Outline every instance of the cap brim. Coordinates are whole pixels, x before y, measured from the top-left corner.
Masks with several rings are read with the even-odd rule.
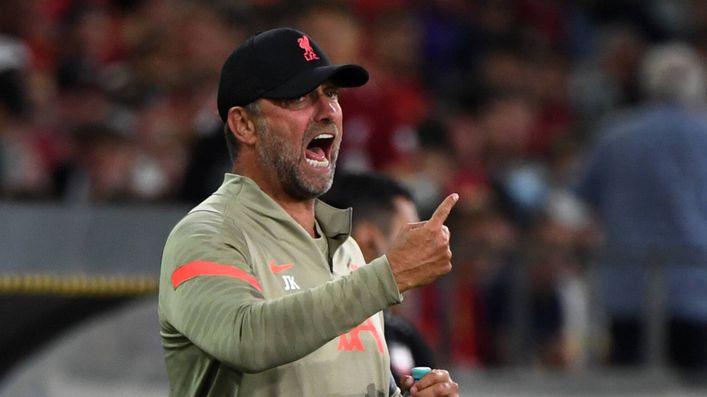
[[[306,94],[312,91],[321,84],[326,81],[330,81],[335,85],[339,87],[356,87],[363,86],[368,81],[369,77],[368,73],[363,67],[353,64],[346,64],[344,65],[332,65],[317,67],[306,71],[295,76],[283,84],[273,89],[266,92],[262,95],[263,98],[278,99],[282,99],[295,98]]]

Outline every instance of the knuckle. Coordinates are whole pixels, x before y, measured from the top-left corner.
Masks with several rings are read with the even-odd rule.
[[[438,394],[449,392],[450,386],[449,384],[445,382],[446,383],[439,383],[434,386],[435,393]]]

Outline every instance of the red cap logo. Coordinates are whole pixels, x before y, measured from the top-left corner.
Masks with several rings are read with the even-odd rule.
[[[303,36],[298,39],[298,41],[299,47],[303,49],[304,50],[304,54],[303,55],[306,61],[311,61],[319,58],[312,48],[308,38],[307,36]]]

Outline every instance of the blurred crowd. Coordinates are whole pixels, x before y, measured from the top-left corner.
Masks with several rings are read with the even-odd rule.
[[[586,148],[596,139],[602,122],[642,102],[638,68],[646,52],[657,44],[679,40],[707,57],[707,2],[698,0],[343,0],[337,1],[229,0],[3,0],[0,4],[0,199],[65,203],[197,203],[219,185],[230,164],[214,99],[222,60],[249,34],[275,26],[292,26],[309,33],[335,62],[356,62],[368,68],[372,80],[363,88],[343,92],[344,138],[338,170],[382,172],[409,186],[424,219],[448,192],[460,192],[461,200],[450,219],[455,266],[453,276],[411,298],[407,312],[434,346],[447,342],[451,363],[472,367],[511,364],[516,358],[509,342],[518,316],[512,305],[517,265],[522,261],[526,281],[527,325],[522,339],[527,361],[556,368],[573,368],[584,365],[588,328],[586,279],[582,270],[598,238],[584,208],[570,193]],[[442,302],[449,308],[446,319],[438,319]]]

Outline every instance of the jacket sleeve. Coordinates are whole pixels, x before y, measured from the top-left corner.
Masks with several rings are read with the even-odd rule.
[[[264,299],[248,258],[233,242],[224,240],[207,218],[183,227],[177,226],[168,240],[163,257],[160,291],[160,320],[211,356],[237,370],[249,373],[258,372],[291,362],[307,355],[339,335],[350,330],[372,315],[402,300],[386,257],[381,257],[362,267],[347,276],[309,290],[271,300]],[[202,266],[203,273],[185,270],[185,266]]]

